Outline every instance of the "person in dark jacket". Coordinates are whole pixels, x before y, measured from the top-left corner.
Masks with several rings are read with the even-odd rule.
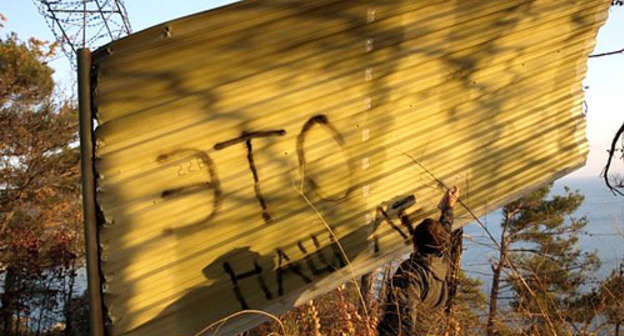
[[[459,191],[457,187],[453,187],[443,198],[439,205],[441,216],[439,220],[428,218],[422,221],[413,231],[412,237],[414,245],[414,251],[407,260],[402,263],[388,283],[386,297],[386,305],[385,310],[378,325],[379,336],[418,336],[433,335],[445,325],[446,316],[444,310],[449,299],[449,280],[452,266],[449,255],[452,225],[454,220],[453,208],[459,196]]]

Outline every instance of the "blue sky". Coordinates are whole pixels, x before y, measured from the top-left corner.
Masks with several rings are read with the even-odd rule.
[[[586,98],[589,108],[587,134],[590,145],[589,159],[585,167],[567,177],[576,177],[599,176],[606,159],[606,151],[610,144],[613,135],[624,120],[624,54],[613,56],[589,59],[587,77],[583,85],[587,87]],[[233,2],[226,0],[192,0],[176,1],[154,0],[125,0],[133,30],[138,31],[162,22],[227,4]],[[44,19],[40,15],[31,0],[1,0],[0,5],[0,12],[8,18],[2,35],[14,30],[23,40],[31,36],[50,41],[54,39]],[[595,53],[623,49],[624,47],[624,7],[611,8],[607,22],[599,31]],[[71,86],[74,75],[66,60],[62,57],[50,63],[56,70],[55,78],[62,88]],[[618,171],[624,171],[621,164]]]

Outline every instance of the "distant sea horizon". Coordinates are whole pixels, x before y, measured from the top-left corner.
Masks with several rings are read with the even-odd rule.
[[[588,224],[585,229],[589,234],[579,236],[579,248],[584,252],[596,252],[601,261],[601,267],[590,280],[594,282],[606,278],[613,270],[618,268],[624,255],[624,197],[615,197],[608,189],[601,178],[595,177],[564,177],[554,183],[549,197],[565,194],[564,187],[568,187],[573,191],[578,191],[585,196],[584,202],[572,216],[578,218],[586,216],[588,220]],[[497,250],[483,245],[492,245],[491,241],[481,227],[476,223],[470,223],[465,227],[464,251],[462,261],[462,266],[467,275],[482,280],[485,294],[489,294],[492,261],[498,258]],[[488,214],[481,219],[498,241],[501,231],[500,224],[502,217],[502,213],[500,209]]]

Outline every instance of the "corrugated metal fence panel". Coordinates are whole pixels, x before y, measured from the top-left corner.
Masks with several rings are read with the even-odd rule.
[[[99,175],[98,203],[103,212],[101,266],[105,281],[105,301],[112,323],[112,335],[193,335],[212,322],[245,308],[282,312],[384,262],[409,249],[400,234],[375,214],[375,208],[399,195],[415,194],[419,201],[413,208],[415,221],[433,215],[442,192],[425,168],[447,183],[460,185],[464,199],[479,215],[583,165],[587,154],[581,87],[586,60],[610,2],[605,0],[409,1],[269,0],[243,2],[160,25],[112,43],[94,54],[97,171]],[[230,333],[253,325],[259,318],[237,318],[220,331]],[[343,247],[352,266],[347,268],[339,247]],[[459,208],[460,224],[471,220]]]

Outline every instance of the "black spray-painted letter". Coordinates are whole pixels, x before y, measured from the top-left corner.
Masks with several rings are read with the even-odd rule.
[[[269,213],[267,203],[260,189],[260,182],[257,170],[254,161],[252,143],[252,139],[273,136],[282,136],[286,134],[286,130],[272,130],[269,131],[243,132],[240,137],[239,137],[215,144],[214,147],[215,150],[221,150],[236,144],[244,142],[246,147],[248,164],[253,176],[254,182],[254,187],[255,195],[259,202],[262,209],[262,216],[266,224],[271,221],[271,217]]]
[[[332,134],[335,141],[344,149],[345,145],[345,142],[340,132],[331,124],[326,115],[320,114],[322,115],[316,115],[310,118],[304,125],[297,138],[297,153],[299,164],[299,169],[301,174],[301,178],[306,180],[314,189],[318,189],[319,185],[313,178],[306,174],[306,159],[304,146],[307,134],[313,126],[317,124],[325,126]],[[339,202],[347,198],[354,189],[353,185],[350,185],[344,193],[344,194],[338,197],[324,197],[319,195],[321,198],[327,201]],[[350,161],[347,162],[350,174],[354,174],[354,169]]]
[[[198,169],[205,169],[208,179],[207,181],[165,190],[161,194],[162,199],[168,199],[187,195],[206,190],[212,190],[213,193],[212,210],[208,215],[198,222],[175,230],[193,231],[195,229],[202,229],[197,226],[207,222],[216,216],[222,198],[222,194],[219,181],[214,163],[207,153],[196,149],[178,149],[158,156],[157,161],[162,163],[171,161],[175,158],[188,158],[189,156],[198,160]],[[188,163],[188,167],[181,165],[177,173],[181,175],[187,171],[191,171],[192,163]]]

